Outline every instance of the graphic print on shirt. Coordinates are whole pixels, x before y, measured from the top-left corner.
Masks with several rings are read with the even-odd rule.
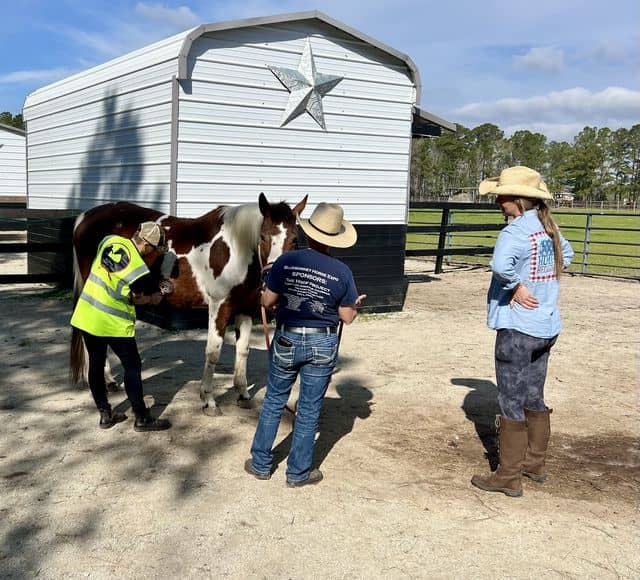
[[[285,282],[285,286],[289,292],[284,292],[284,295],[287,299],[287,309],[296,311],[300,311],[303,304],[307,302],[307,308],[313,312],[321,313],[325,310],[326,297],[330,295],[331,291],[329,286],[330,282],[337,282],[339,279],[331,274],[307,267],[292,265],[284,265]]]
[[[117,242],[109,244],[103,249],[101,257],[101,264],[110,272],[117,272],[126,268],[130,261],[128,250],[125,246]]]
[[[556,280],[554,251],[553,242],[545,231],[539,231],[529,235],[529,239],[531,243],[532,249],[530,279],[533,282],[542,282]]]

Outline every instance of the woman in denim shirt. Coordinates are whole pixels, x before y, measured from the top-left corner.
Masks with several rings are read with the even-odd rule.
[[[496,330],[495,357],[496,378],[501,415],[497,417],[499,437],[500,463],[497,471],[487,477],[474,476],[471,484],[486,491],[498,491],[510,496],[522,496],[521,474],[541,483],[547,479],[544,467],[550,432],[550,409],[544,404],[544,391],[549,353],[561,329],[558,301],[560,276],[563,269],[569,266],[574,254],[570,245],[561,234],[545,201],[553,199],[539,173],[526,167],[516,166],[504,170],[499,177],[485,180],[479,186],[480,195],[497,195],[496,201],[510,223],[499,233],[491,263],[493,273],[488,295],[488,326]]]

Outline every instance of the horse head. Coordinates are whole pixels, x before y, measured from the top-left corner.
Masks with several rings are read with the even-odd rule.
[[[281,254],[297,248],[297,218],[305,208],[308,196],[307,195],[291,209],[285,202],[270,204],[263,192],[259,197],[259,209],[263,217],[263,221],[260,233],[259,251],[261,264],[263,269],[269,268]]]

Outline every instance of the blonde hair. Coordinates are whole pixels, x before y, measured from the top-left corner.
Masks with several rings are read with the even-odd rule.
[[[545,200],[526,198],[516,198],[514,201],[523,214],[527,210],[535,208],[539,219],[543,226],[547,234],[551,239],[553,243],[556,279],[560,279],[563,268],[563,260],[559,229],[552,216],[550,207],[546,205]]]

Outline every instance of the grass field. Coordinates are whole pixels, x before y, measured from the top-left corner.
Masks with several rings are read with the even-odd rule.
[[[607,212],[555,209],[554,216],[564,235],[571,243],[576,254],[569,271],[582,273],[583,267],[585,233],[589,214],[591,217],[590,241],[586,258],[586,274],[610,274],[628,277],[640,278],[640,214],[625,211]],[[493,247],[498,232],[488,231],[454,232],[448,235],[447,246],[451,248]],[[451,212],[451,224],[504,224],[504,219],[498,208],[494,210],[456,210]],[[409,225],[430,225],[439,226],[441,219],[441,210],[437,209],[411,210]],[[407,249],[437,249],[438,233],[433,234],[409,234],[407,238]],[[456,256],[451,256],[451,263],[469,263],[488,264],[490,256]]]

